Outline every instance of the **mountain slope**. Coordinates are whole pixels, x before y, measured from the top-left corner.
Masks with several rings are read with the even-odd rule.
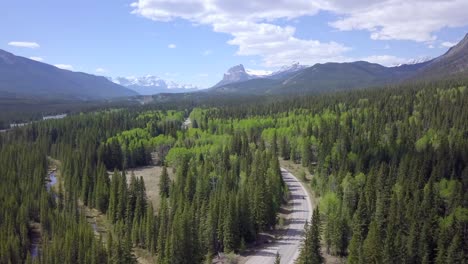
[[[428,64],[420,70],[411,78],[415,80],[420,79],[438,79],[448,77],[454,75],[458,75],[463,74],[468,75],[468,34],[466,34],[464,38],[456,45],[450,48],[446,53],[439,57],[433,60]]]
[[[431,60],[392,67],[387,67],[377,64],[361,61],[346,63],[334,63],[316,64],[311,67],[306,67],[299,65],[295,67],[290,67],[291,70],[286,69],[258,79],[246,78],[241,74],[237,75],[243,78],[233,78],[228,82],[221,82],[207,91],[217,93],[262,94],[309,93],[315,93],[354,89],[393,84],[409,81],[417,81],[432,80],[444,78],[449,78],[454,75],[468,76],[468,33],[464,39],[441,56]]]
[[[282,93],[294,91],[313,92],[325,92],[369,87],[383,85],[398,82],[407,78],[426,65],[428,62],[410,65],[404,65],[396,67],[386,67],[378,64],[361,61],[347,63],[333,63],[317,64],[300,72],[297,74],[283,81],[282,86],[277,89]]]
[[[131,90],[111,82],[104,77],[78,72],[74,72],[57,68],[57,67],[18,56],[12,54],[0,49],[0,96],[31,97],[66,99],[93,100],[107,99],[137,95],[137,93]]]
[[[296,62],[291,65],[282,67],[277,71],[272,73],[268,78],[280,80],[283,79],[290,77],[299,72],[309,67],[309,66],[298,64],[300,63]]]

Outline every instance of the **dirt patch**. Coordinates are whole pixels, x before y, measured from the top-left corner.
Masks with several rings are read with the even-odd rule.
[[[344,257],[333,256],[326,253],[326,247],[322,246],[321,248],[322,256],[324,257],[325,261],[325,263],[330,264],[345,264],[346,262],[346,258]]]
[[[156,263],[156,255],[151,254],[148,250],[143,249],[139,248],[134,248],[134,253],[137,258],[137,262],[143,264],[151,264]]]
[[[97,237],[102,236],[103,240],[103,242],[107,242],[107,239],[108,231],[111,230],[111,225],[108,221],[106,215],[99,211],[100,210],[90,208],[84,205],[81,200],[80,201],[79,199],[78,204],[86,218],[87,222],[89,223]]]
[[[146,193],[149,201],[152,203],[154,208],[159,208],[160,199],[159,192],[159,183],[162,172],[163,166],[146,166],[137,168],[129,169],[127,175],[126,174],[128,183],[131,178],[131,173],[133,172],[137,178],[142,177],[144,181],[146,189]],[[174,177],[172,169],[168,168],[167,170],[170,178],[173,179]]]

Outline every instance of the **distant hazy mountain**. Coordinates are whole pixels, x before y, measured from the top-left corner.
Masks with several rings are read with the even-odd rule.
[[[280,71],[264,76],[258,78],[246,77],[242,74],[236,74],[244,78],[235,78],[227,79],[226,75],[222,82],[208,90],[212,92],[243,94],[270,94],[324,92],[362,88],[392,84],[407,81],[427,80],[431,79],[442,78],[456,74],[461,75],[466,74],[468,77],[468,34],[460,43],[453,47],[445,54],[435,59],[423,58],[417,60],[411,61],[406,64],[392,67],[387,67],[377,64],[361,61],[345,63],[334,63],[316,64],[311,67],[295,64],[289,67],[284,67]],[[242,72],[240,67],[237,66],[235,73]],[[230,81],[226,83],[226,79]]]
[[[108,81],[105,77],[96,76],[80,72],[74,72],[57,68],[57,67],[18,56],[12,54],[0,49],[0,96],[16,97],[57,98],[87,100],[106,99],[137,95],[134,91]]]
[[[123,77],[109,78],[109,80],[133,90],[142,95],[151,95],[161,93],[182,93],[196,91],[198,90],[198,87],[190,84],[180,84],[172,81],[168,81],[161,78],[157,76],[149,75],[139,77]]]

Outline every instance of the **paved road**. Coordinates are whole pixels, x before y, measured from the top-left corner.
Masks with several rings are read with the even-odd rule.
[[[256,251],[252,256],[247,259],[247,264],[274,264],[276,253],[279,252],[281,259],[281,263],[288,264],[294,263],[298,256],[303,237],[305,221],[310,221],[312,214],[312,207],[310,198],[307,192],[297,178],[286,170],[282,168],[282,176],[290,191],[291,200],[288,202],[291,206],[291,211],[289,215],[289,219],[287,223],[289,224],[287,232],[281,239],[263,248]]]

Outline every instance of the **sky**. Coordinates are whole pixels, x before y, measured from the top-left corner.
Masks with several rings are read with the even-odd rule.
[[[113,77],[155,75],[167,80],[196,85],[200,87],[210,87],[220,80],[227,69],[234,65],[243,64],[248,70],[273,71],[296,62],[307,65],[318,63],[364,60],[390,66],[408,62],[415,59],[432,58],[440,55],[463,38],[468,32],[467,0],[290,0],[98,0],[62,1],[42,0],[0,1],[0,49],[66,69]]]

